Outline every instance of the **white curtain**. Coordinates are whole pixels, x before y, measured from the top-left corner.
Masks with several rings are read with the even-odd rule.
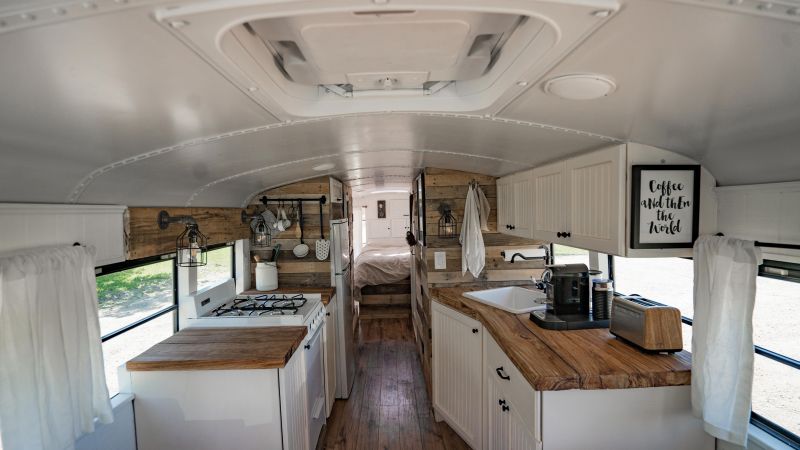
[[[2,450],[35,449],[72,449],[77,438],[94,430],[95,417],[102,423],[112,423],[113,417],[105,381],[99,323],[93,248],[76,246],[39,249],[0,258],[0,437]]]
[[[479,207],[479,198],[474,187],[470,185],[466,199],[464,217],[459,241],[462,247],[462,275],[469,271],[473,276],[477,278],[483,270],[485,263],[485,249],[481,229]]]
[[[705,431],[718,438],[742,446],[746,445],[751,403],[754,352],[752,319],[756,290],[756,279],[761,258],[760,250],[754,246],[753,242],[724,237],[702,236],[694,244],[694,312],[692,332],[692,404],[694,414],[703,420]]]

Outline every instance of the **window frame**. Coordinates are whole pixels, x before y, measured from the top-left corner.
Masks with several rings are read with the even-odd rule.
[[[123,327],[101,336],[101,343],[123,334],[162,316],[170,312],[178,310],[178,272],[176,254],[174,253],[167,254],[133,260],[116,263],[103,266],[96,268],[96,277],[108,275],[157,263],[167,261],[171,261],[172,273],[172,283],[173,303],[169,306],[157,311],[152,314],[133,322]],[[175,314],[173,320],[173,333],[178,332],[178,314]]]
[[[756,412],[751,409],[750,423],[777,439],[793,448],[800,448],[800,437],[787,429]],[[767,278],[777,279],[796,283],[800,283],[800,278],[790,275],[783,276],[779,274],[764,272],[763,267],[773,267],[787,269],[793,273],[800,272],[800,264],[781,261],[765,260],[759,267],[758,276],[763,276]],[[790,367],[796,370],[800,370],[800,361],[762,347],[754,343],[754,353]],[[613,281],[615,277],[614,255],[608,255],[609,278]],[[693,319],[681,315],[681,322],[692,327]],[[652,302],[664,306],[670,306],[649,298],[641,297]],[[614,295],[619,296],[627,295],[615,290]],[[693,259],[688,257],[684,259]]]
[[[207,248],[207,252],[209,252],[221,249],[221,248],[230,247],[231,257],[231,276],[236,282],[236,255],[235,242],[226,242],[221,244],[209,245]],[[177,303],[178,294],[177,283],[175,286],[175,297]],[[198,270],[204,266],[199,266],[192,269]],[[177,267],[175,271],[176,275],[176,281],[177,279]]]

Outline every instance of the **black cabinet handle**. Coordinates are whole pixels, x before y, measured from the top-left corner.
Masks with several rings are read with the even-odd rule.
[[[514,230],[515,228],[514,224],[513,226],[512,224],[510,227],[511,230]]]
[[[506,380],[510,380],[510,376],[506,375],[504,372],[504,367],[502,366],[498,368],[496,368],[496,372],[498,376],[502,379]]]
[[[305,347],[304,348],[307,350],[311,348],[312,347],[308,344],[307,344],[303,346]]]
[[[326,316],[330,316],[331,315],[330,312],[326,312]]]
[[[501,406],[506,404],[506,400],[502,399],[499,399],[499,405],[501,405]]]
[[[557,236],[558,238],[562,238],[563,237],[563,233],[561,232],[557,232]]]
[[[476,334],[480,331],[476,328],[473,328],[472,331],[472,333]]]
[[[506,224],[505,227],[506,229],[510,229],[510,225]]]
[[[510,410],[510,407],[506,405],[504,405],[500,408],[502,408],[502,411],[506,412]]]
[[[567,238],[571,237],[571,232],[564,232],[563,235],[563,237]]]

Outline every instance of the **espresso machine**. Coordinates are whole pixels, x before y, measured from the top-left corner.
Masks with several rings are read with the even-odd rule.
[[[530,312],[530,319],[539,326],[546,329],[565,330],[595,328],[607,328],[610,320],[604,319],[595,319],[592,315],[590,299],[590,275],[600,274],[598,271],[590,271],[585,264],[563,264],[561,265],[549,265],[543,275],[542,281],[547,297],[547,306],[545,310]]]

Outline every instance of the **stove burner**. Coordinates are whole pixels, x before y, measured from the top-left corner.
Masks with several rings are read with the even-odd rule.
[[[236,297],[230,305],[227,304],[220,306],[209,313],[210,316],[255,316],[294,315],[298,313],[299,308],[305,305],[307,300],[302,293],[290,297],[285,294],[265,294],[251,297],[245,296]]]

